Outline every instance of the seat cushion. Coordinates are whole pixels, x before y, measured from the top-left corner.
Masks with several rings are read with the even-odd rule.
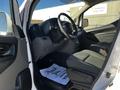
[[[83,51],[75,53],[75,54],[72,55],[77,58],[79,58],[76,60],[81,60],[92,65],[96,66],[98,68],[102,68],[103,65],[105,60],[105,57],[101,55],[100,54],[93,51],[87,50],[83,50]]]

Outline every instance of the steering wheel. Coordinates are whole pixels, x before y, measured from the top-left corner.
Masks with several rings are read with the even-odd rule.
[[[60,13],[58,16],[58,21],[57,19],[59,27],[61,32],[66,36],[66,38],[70,39],[75,38],[77,38],[77,34],[78,32],[77,27],[71,17],[64,13]],[[70,34],[71,33],[67,33],[67,32],[64,28],[62,24],[61,17],[62,16],[68,17],[66,18],[69,19],[69,20],[71,24],[72,33]]]

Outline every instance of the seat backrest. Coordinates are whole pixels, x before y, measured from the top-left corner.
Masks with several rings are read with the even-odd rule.
[[[42,31],[40,24],[39,26],[39,24],[36,24],[32,25],[29,31],[29,34],[31,41],[32,52],[35,63],[36,62],[44,57],[48,54],[53,51],[53,45],[51,40],[48,36],[44,35],[43,29]]]
[[[29,36],[32,42],[36,37],[40,37],[44,36],[43,30],[42,30],[40,25],[38,24],[33,24],[30,28],[28,32]]]

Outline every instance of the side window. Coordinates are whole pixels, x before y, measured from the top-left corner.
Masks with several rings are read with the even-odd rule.
[[[6,16],[5,16],[3,12],[0,12],[0,31],[2,32],[6,32],[7,28]]]
[[[86,24],[88,25],[85,25],[84,29],[86,30],[90,30],[94,28],[100,27],[111,23],[112,22],[117,21],[115,20],[119,19],[120,15],[120,9],[118,9],[120,4],[120,1],[118,0],[119,1],[115,1],[107,2],[96,5],[88,10],[88,11],[85,12],[84,17],[84,24],[88,23]]]
[[[1,4],[0,2],[0,35],[7,35],[11,33],[12,33],[12,23],[10,9],[10,5],[9,0],[4,0],[4,2],[3,0]]]

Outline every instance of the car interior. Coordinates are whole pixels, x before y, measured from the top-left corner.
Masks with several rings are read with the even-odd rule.
[[[117,21],[116,21],[112,23],[111,24],[96,28],[92,31],[91,32],[87,32],[81,27],[76,26],[75,23],[70,16],[64,13],[60,13],[58,17],[59,18],[51,18],[41,23],[36,24],[32,24],[29,30],[28,31],[29,38],[30,40],[31,50],[33,58],[34,73],[34,77],[36,86],[39,90],[42,88],[44,90],[90,90],[91,87],[94,82],[98,76],[104,65],[107,57],[110,51],[111,46],[114,38],[115,38],[117,32],[116,25]],[[41,69],[44,69],[49,67],[54,64],[56,64],[65,68],[68,76],[70,80],[69,81],[66,85],[63,85],[47,78],[42,76],[40,72]],[[68,21],[62,21],[59,17],[64,16],[69,19],[69,23]]]

